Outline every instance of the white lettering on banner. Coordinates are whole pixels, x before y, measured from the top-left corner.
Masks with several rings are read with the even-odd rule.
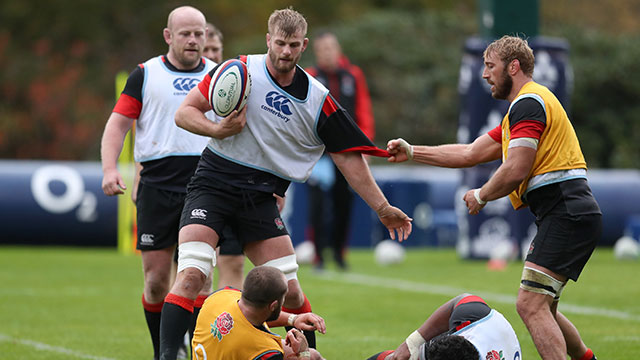
[[[71,167],[63,165],[47,165],[37,169],[32,176],[31,181],[31,188],[32,194],[37,204],[45,210],[54,214],[62,214],[70,211],[80,205],[76,214],[79,221],[84,222],[94,222],[97,218],[97,200],[94,194],[85,191],[85,184],[79,172]],[[59,181],[63,183],[65,188],[64,192],[58,195],[53,193],[49,186],[52,181]]]

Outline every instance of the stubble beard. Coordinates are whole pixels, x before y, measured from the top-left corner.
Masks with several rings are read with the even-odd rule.
[[[492,94],[493,98],[501,100],[506,100],[511,92],[513,86],[513,82],[512,78],[508,74],[506,66],[501,75],[499,82],[494,83],[495,87],[495,92]]]

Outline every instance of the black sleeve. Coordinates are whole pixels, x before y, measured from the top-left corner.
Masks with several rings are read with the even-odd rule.
[[[469,302],[457,306],[453,309],[452,313],[449,319],[449,327],[451,331],[459,330],[458,327],[467,323],[467,325],[485,317],[490,313],[491,309],[486,303],[478,302]]]
[[[258,357],[253,359],[254,360],[284,360],[284,354],[280,352],[273,351],[265,354],[263,354]]]
[[[510,128],[512,127],[520,121],[525,120],[532,120],[539,121],[546,125],[546,114],[542,104],[535,99],[529,97],[521,98],[521,99],[514,103],[509,112],[509,124]]]
[[[324,144],[328,152],[341,152],[350,149],[368,147],[376,147],[371,141],[361,130],[349,114],[335,101],[331,95],[328,95],[323,106],[318,122],[317,129],[318,135]]]
[[[142,88],[144,80],[144,71],[142,65],[138,65],[130,74],[128,78],[124,89],[122,93],[134,98],[142,103]]]

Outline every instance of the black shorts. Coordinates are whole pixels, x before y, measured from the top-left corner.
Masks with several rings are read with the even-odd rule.
[[[594,250],[601,236],[602,230],[601,211],[593,195],[586,179],[580,178],[543,186],[530,192],[527,196],[531,210],[536,216],[536,223],[538,231],[531,244],[526,260],[576,281]]]
[[[178,237],[179,223],[185,196],[183,193],[159,189],[149,185],[145,185],[141,182],[138,187],[136,204],[137,212],[137,243],[136,248],[142,251],[163,249],[174,246],[178,243]]]
[[[247,243],[271,238],[288,234],[287,230],[278,210],[275,197],[270,193],[239,188],[199,175],[195,175],[189,184],[185,204],[180,222],[180,227],[192,224],[199,224],[207,226],[214,230],[218,234],[224,235],[229,227],[233,232],[243,248]],[[222,236],[219,244],[228,241]]]
[[[549,213],[541,220],[536,221],[538,231],[531,244],[526,260],[576,281],[594,250],[600,238],[602,230],[601,214],[579,215],[575,216]]]

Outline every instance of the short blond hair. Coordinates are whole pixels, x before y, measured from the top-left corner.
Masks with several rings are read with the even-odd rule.
[[[270,16],[268,22],[268,32],[273,35],[277,31],[286,37],[292,36],[300,30],[304,36],[307,32],[307,22],[303,15],[296,11],[291,7],[285,9],[275,10]]]
[[[519,60],[520,66],[521,69],[526,76],[532,77],[535,63],[535,58],[532,50],[529,46],[527,40],[514,36],[505,35],[501,38],[491,43],[485,50],[483,56],[486,60],[488,54],[493,53],[497,55],[498,57],[505,65],[516,59]]]

